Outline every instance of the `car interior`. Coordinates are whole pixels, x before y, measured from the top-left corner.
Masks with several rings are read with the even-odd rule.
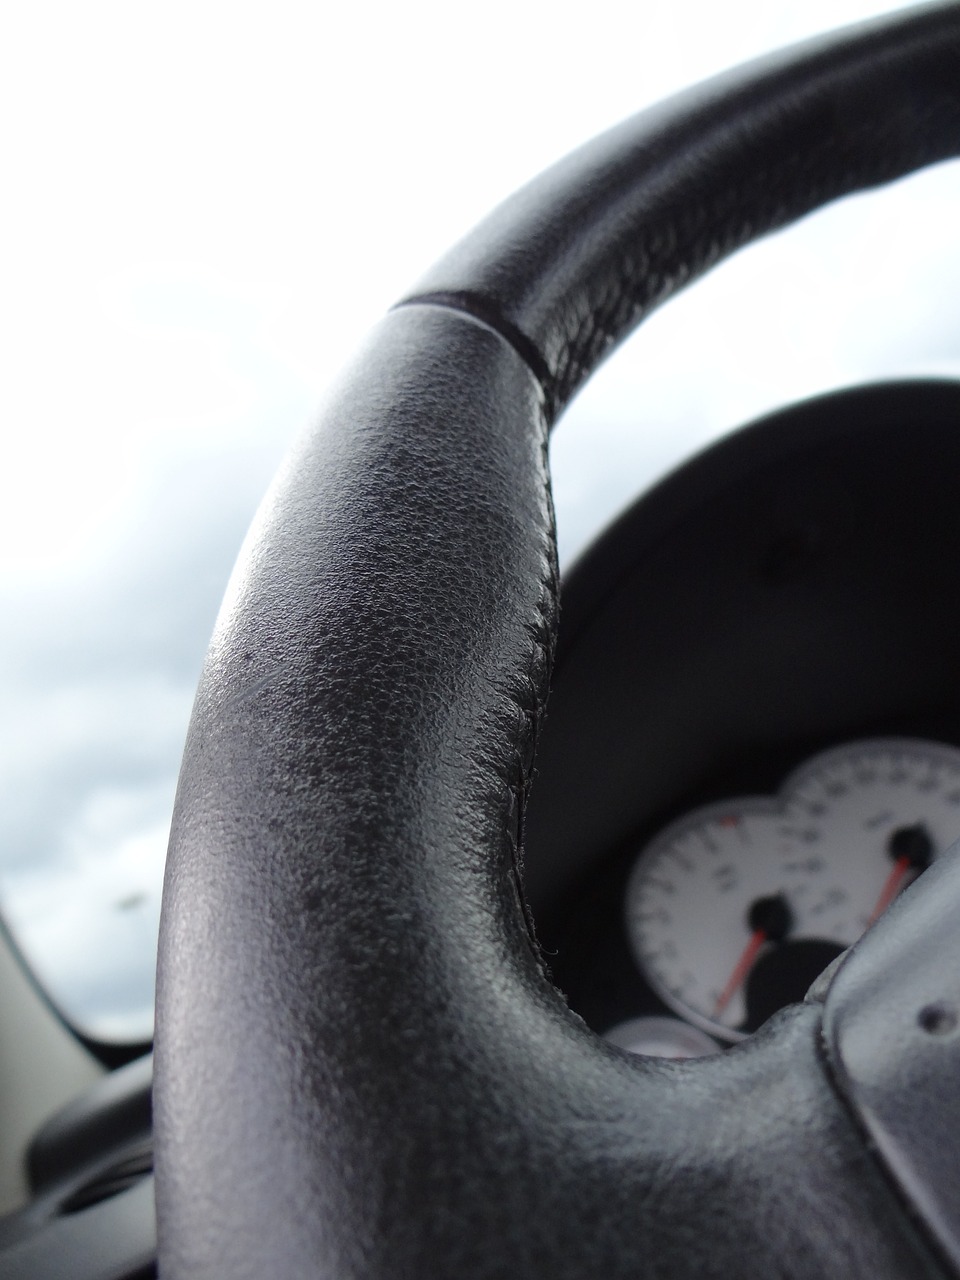
[[[10,935],[0,932],[0,1275],[11,1280],[248,1277],[940,1277],[960,1274],[960,859],[960,598],[960,383],[930,378],[869,383],[788,405],[711,445],[641,495],[558,583],[547,431],[591,372],[645,316],[732,251],[830,201],[960,153],[960,3],[937,0],[769,56],[629,119],[532,181],[447,254],[378,325],[266,496],[227,592],[198,692],[177,797],[164,892],[154,1045],[113,1052],[76,1036],[31,977]]]

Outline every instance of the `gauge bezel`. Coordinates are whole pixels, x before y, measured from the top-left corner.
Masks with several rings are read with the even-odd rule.
[[[665,826],[637,854],[627,878],[624,897],[625,929],[630,952],[644,981],[665,1006],[688,1023],[729,1044],[745,1039],[751,1033],[727,1026],[689,1004],[674,992],[647,959],[642,929],[637,924],[636,904],[640,885],[646,882],[652,864],[687,832],[733,816],[740,818],[755,814],[789,822],[796,819],[796,795],[810,780],[820,779],[840,762],[862,754],[921,757],[948,767],[954,772],[960,790],[960,747],[944,742],[913,737],[886,736],[854,739],[828,747],[803,761],[787,775],[773,795],[748,795],[715,801],[684,813]],[[940,847],[933,856],[938,857],[946,850]]]
[[[647,864],[655,861],[667,847],[672,845],[687,831],[725,820],[735,815],[739,819],[751,814],[776,820],[784,817],[784,811],[776,796],[743,796],[714,802],[697,808],[679,817],[665,827],[645,846],[634,862],[628,877],[625,895],[625,912],[627,937],[630,950],[642,976],[651,989],[668,1008],[684,1020],[726,1043],[734,1043],[747,1037],[746,1033],[720,1023],[686,1003],[671,990],[647,961],[640,947],[638,934],[635,930],[633,904],[637,896],[635,885],[646,879]]]

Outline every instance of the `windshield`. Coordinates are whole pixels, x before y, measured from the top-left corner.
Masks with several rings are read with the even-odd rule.
[[[623,5],[608,0],[581,11],[489,4],[469,19],[423,3],[376,11],[308,5],[23,6],[6,21],[3,60],[5,190],[3,419],[6,424],[0,572],[3,713],[0,906],[22,948],[68,1017],[92,1037],[130,1041],[149,1038],[162,864],[182,741],[206,640],[243,532],[278,460],[366,329],[448,245],[526,178],[605,126],[683,86],[784,42],[894,6],[851,0],[782,5],[689,3],[624,19]],[[959,374],[960,173],[954,164],[832,208],[737,257],[653,319],[577,401],[557,432],[552,459],[564,564],[644,485],[716,435],[770,408],[836,385],[907,374]]]

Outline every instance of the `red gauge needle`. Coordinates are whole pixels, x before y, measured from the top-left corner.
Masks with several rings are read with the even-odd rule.
[[[736,964],[727,983],[718,999],[714,1009],[715,1019],[721,1015],[734,995],[744,982],[753,965],[759,951],[766,942],[781,942],[792,929],[793,919],[789,906],[781,893],[773,896],[754,900],[747,913],[746,924],[751,931],[751,935]]]
[[[905,878],[913,868],[910,858],[904,854],[897,858],[886,880],[868,921],[868,925],[872,925],[885,910],[900,890]]]
[[[728,981],[714,1007],[713,1015],[716,1019],[721,1015],[745,979],[756,958],[757,954],[768,938],[767,930],[759,928],[754,931],[740,956]]]
[[[894,859],[894,865],[887,878],[868,921],[869,928],[887,908],[900,891],[908,874],[912,871],[918,874],[929,865],[933,852],[933,843],[925,827],[921,824],[896,829],[890,837],[888,851]]]

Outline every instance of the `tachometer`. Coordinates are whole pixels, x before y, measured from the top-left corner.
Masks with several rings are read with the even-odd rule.
[[[750,1032],[778,1008],[800,998],[825,965],[860,936],[896,895],[938,854],[960,837],[960,751],[940,744],[904,739],[858,741],[820,754],[789,777],[777,798],[734,800],[695,811],[665,829],[639,857],[627,886],[627,928],[635,958],[650,984],[669,1007],[694,1024],[731,1041]]]

